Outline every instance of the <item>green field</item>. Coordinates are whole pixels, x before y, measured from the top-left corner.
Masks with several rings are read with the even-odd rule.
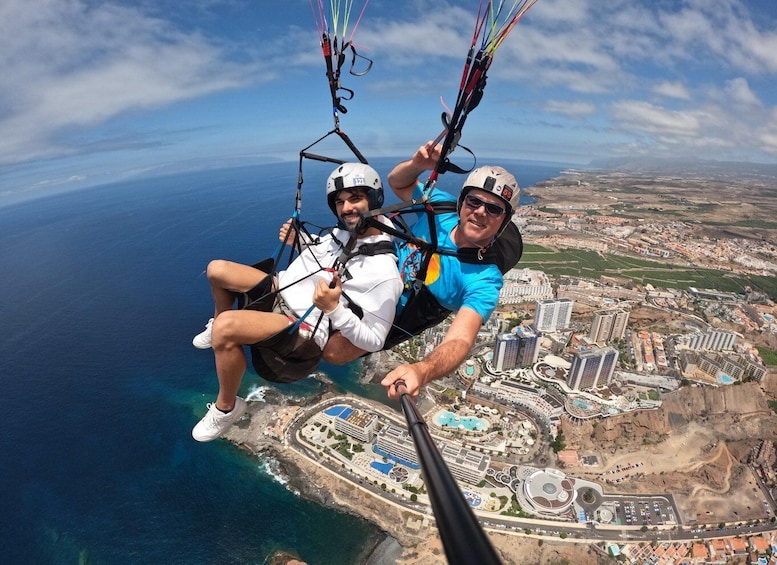
[[[767,348],[760,346],[756,345],[760,355],[765,365],[770,366],[777,366],[777,352]]]
[[[648,260],[617,255],[604,255],[591,251],[571,249],[556,251],[536,245],[526,244],[518,267],[540,270],[550,275],[591,278],[596,279],[603,275],[628,279],[640,284],[651,284],[656,287],[686,289],[690,287],[707,288],[731,292],[744,293],[745,286],[755,287],[770,295],[772,299],[777,298],[777,277],[735,275],[728,272],[664,264]]]

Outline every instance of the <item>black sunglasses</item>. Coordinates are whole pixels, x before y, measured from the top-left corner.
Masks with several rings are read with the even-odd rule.
[[[466,206],[473,211],[478,209],[482,206],[484,207],[487,215],[493,218],[497,218],[505,213],[505,209],[498,204],[487,202],[471,194],[466,194],[464,201]]]

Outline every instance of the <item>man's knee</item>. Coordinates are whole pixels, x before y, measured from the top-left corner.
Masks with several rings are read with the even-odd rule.
[[[239,325],[239,321],[238,317],[241,311],[230,311],[223,312],[213,320],[211,339],[213,348],[217,349],[242,344],[238,344],[235,338]]]
[[[216,281],[224,281],[227,277],[229,261],[218,259],[209,262],[206,271],[206,275],[209,281],[213,282]]]
[[[354,357],[345,355],[343,352],[329,348],[325,348],[322,354],[322,360],[330,364],[337,365],[343,365],[354,359],[352,358]]]

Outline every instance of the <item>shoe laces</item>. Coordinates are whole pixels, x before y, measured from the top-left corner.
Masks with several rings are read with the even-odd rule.
[[[216,407],[215,403],[208,403],[207,406],[208,410],[206,416],[206,424],[210,427],[219,428],[219,415],[227,415],[222,412]]]

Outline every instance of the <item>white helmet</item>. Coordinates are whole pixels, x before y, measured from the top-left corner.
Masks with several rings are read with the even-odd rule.
[[[371,166],[361,163],[344,163],[337,168],[329,175],[326,185],[327,200],[331,210],[337,215],[334,199],[337,192],[344,189],[355,188],[365,190],[370,210],[380,208],[384,201],[382,182],[377,172]]]
[[[505,169],[499,166],[483,166],[476,169],[469,174],[463,186],[458,199],[457,209],[459,213],[465,196],[473,189],[479,189],[493,194],[501,199],[507,207],[505,217],[498,233],[502,232],[510,221],[513,213],[518,204],[520,193],[519,186],[514,176]]]

